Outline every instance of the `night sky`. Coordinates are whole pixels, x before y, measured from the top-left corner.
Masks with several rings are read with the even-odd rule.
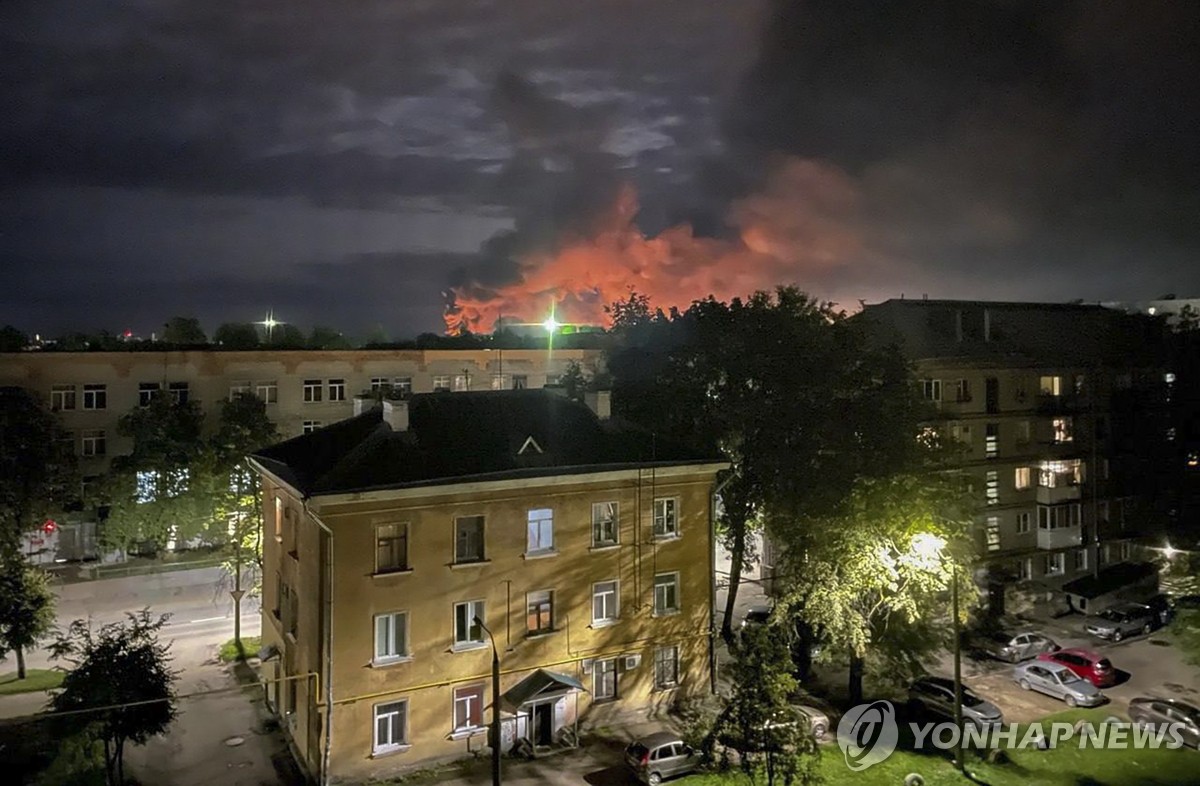
[[[394,337],[442,330],[447,297],[485,328],[497,312],[535,318],[552,301],[581,319],[632,285],[664,305],[787,282],[850,307],[894,296],[1093,301],[1200,295],[1200,2],[1152,0],[1056,3],[1015,0],[822,0],[815,2],[667,0],[355,0],[209,0],[8,0],[0,5],[0,261],[0,320],[30,331],[125,329],[149,333],[174,314],[197,315],[210,331],[221,321],[257,319],[268,309],[305,328],[319,322],[360,334],[379,323]]]

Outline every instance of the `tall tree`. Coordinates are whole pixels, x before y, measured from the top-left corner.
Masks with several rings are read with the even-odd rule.
[[[28,335],[11,325],[5,325],[0,331],[0,352],[19,352],[24,350],[31,344]]]
[[[207,344],[207,337],[198,319],[191,317],[174,316],[164,325],[163,341],[168,343],[185,346],[203,345]]]
[[[266,338],[265,344],[272,349],[302,349],[306,347],[307,339],[299,328],[289,323],[280,323],[271,328]]]
[[[258,348],[260,343],[258,331],[255,325],[250,323],[224,323],[218,327],[213,337],[213,342],[223,348],[231,350],[249,350]]]
[[[39,568],[27,564],[17,555],[0,556],[0,660],[10,651],[16,655],[18,679],[26,679],[25,653],[52,633],[55,623],[55,595],[50,585],[49,575]]]
[[[127,613],[125,622],[105,624],[95,633],[85,620],[76,620],[51,645],[52,658],[65,660],[74,666],[64,678],[61,689],[50,699],[53,712],[75,712],[60,719],[63,725],[74,732],[93,735],[103,743],[106,775],[109,786],[121,786],[124,782],[124,756],[126,743],[142,744],[167,730],[176,715],[174,686],[179,674],[171,666],[170,645],[161,644],[159,636],[170,615],[153,618],[147,608],[137,613]]]
[[[317,325],[313,328],[307,340],[306,348],[328,350],[346,350],[352,348],[351,343],[344,334],[330,327]]]
[[[79,494],[79,481],[72,439],[59,425],[58,418],[27,391],[16,387],[2,387],[0,391],[0,556],[17,550],[22,536],[42,525],[47,518],[59,514],[76,501]]]

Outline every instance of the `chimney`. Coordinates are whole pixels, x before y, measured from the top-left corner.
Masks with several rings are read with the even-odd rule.
[[[359,395],[354,397],[353,402],[353,415],[358,416],[378,406],[379,400],[372,396]]]
[[[983,312],[983,340],[986,342],[990,342],[991,326],[990,309],[985,308]]]
[[[597,416],[601,420],[608,420],[611,416],[611,391],[607,390],[601,390],[599,391],[589,391],[584,394],[584,400],[586,404]]]
[[[403,432],[409,430],[409,403],[403,400],[397,401],[384,400],[383,403],[383,419],[391,428],[395,432]]]

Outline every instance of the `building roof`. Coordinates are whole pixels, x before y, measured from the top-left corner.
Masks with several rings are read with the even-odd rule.
[[[558,696],[577,691],[587,691],[580,681],[570,676],[544,669],[538,669],[503,694],[500,700],[500,708],[511,714],[517,714],[522,706],[531,701]]]
[[[877,304],[866,305],[857,317],[880,343],[897,343],[909,359],[950,359],[1003,361],[1007,365],[1028,364],[1071,367],[1105,365],[1132,367],[1152,367],[1165,346],[1165,324],[1162,319],[1119,311],[1092,304],[893,299]]]
[[[1116,590],[1143,582],[1158,573],[1158,566],[1148,562],[1124,562],[1101,569],[1097,575],[1089,575],[1067,582],[1062,588],[1064,592],[1082,597],[1090,600],[1100,597]]]
[[[705,464],[722,461],[717,454],[666,444],[647,431],[617,419],[600,419],[586,406],[547,389],[416,394],[408,402],[408,430],[393,431],[380,407],[260,451],[251,456],[263,467],[308,497],[380,489],[445,485],[473,481],[578,474],[630,468]]]

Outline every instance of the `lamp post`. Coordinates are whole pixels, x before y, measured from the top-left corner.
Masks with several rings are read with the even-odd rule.
[[[488,636],[492,651],[492,718],[491,722],[492,782],[493,786],[501,786],[501,748],[500,699],[499,679],[500,675],[499,658],[493,634],[477,615],[473,620]]]
[[[958,733],[955,739],[954,762],[955,768],[961,773],[965,773],[962,740],[963,734],[961,660],[961,641],[959,603],[958,574],[957,565],[951,561],[951,602],[954,670],[954,698],[953,717]],[[933,563],[944,564],[946,541],[939,536],[922,532],[914,537],[911,546],[912,552],[931,568]]]

